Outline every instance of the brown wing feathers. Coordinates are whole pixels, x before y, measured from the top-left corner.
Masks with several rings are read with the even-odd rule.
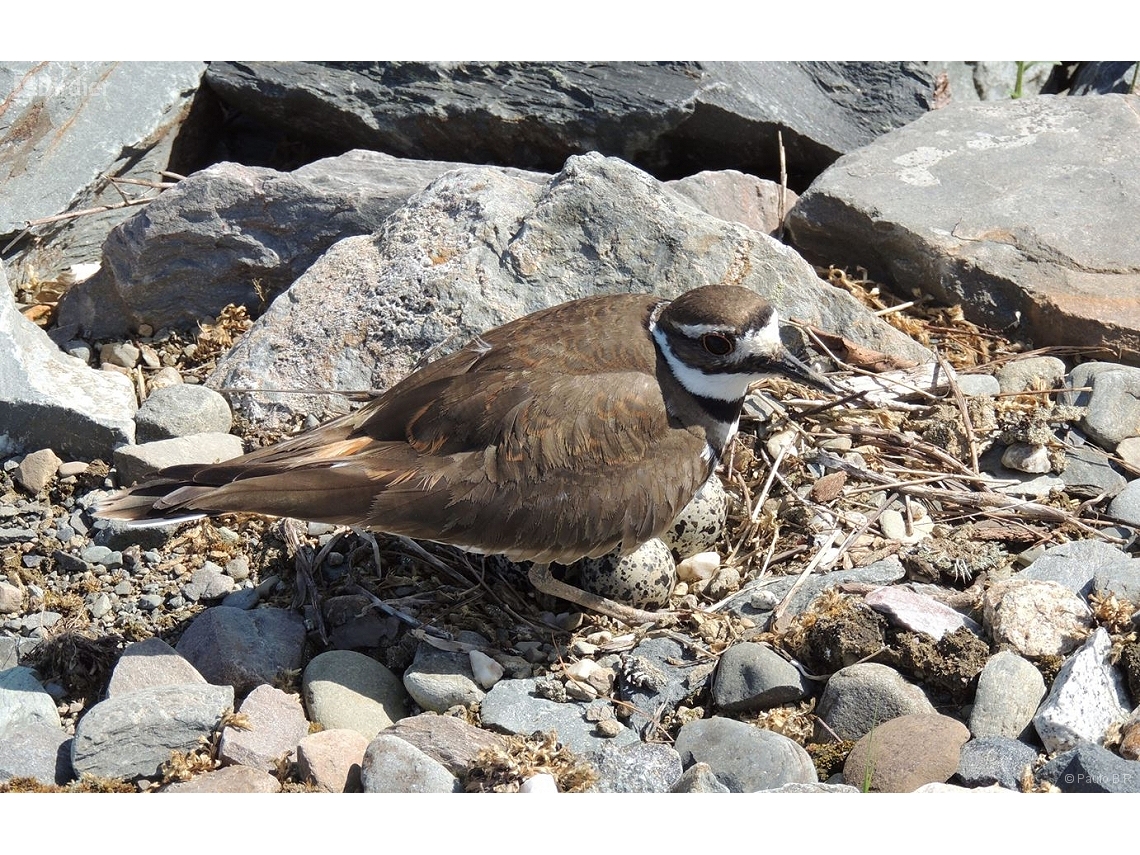
[[[651,371],[622,369],[654,362],[648,338],[598,331],[607,321],[579,308],[568,313],[563,306],[493,331],[462,350],[417,372],[359,411],[283,442],[216,465],[175,467],[104,506],[102,515],[130,519],[204,512],[247,511],[374,528],[524,558],[567,560],[641,542],[665,528],[708,472],[681,447],[693,437],[668,421],[656,378]],[[670,447],[677,451],[676,487],[663,497],[647,458],[669,459]],[[591,303],[598,312],[631,309],[634,322],[647,316],[655,300],[633,296],[615,310],[612,301]],[[527,323],[527,347],[516,345],[514,337],[520,323]],[[591,343],[586,353],[561,345],[565,339]]]

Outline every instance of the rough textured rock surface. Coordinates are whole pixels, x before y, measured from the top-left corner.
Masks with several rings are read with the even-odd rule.
[[[404,160],[369,151],[351,151],[339,157],[316,161],[289,173],[231,163],[218,163],[187,178],[112,232],[104,249],[103,268],[91,279],[68,292],[60,305],[60,325],[74,325],[90,337],[121,335],[145,322],[155,329],[191,327],[200,319],[215,317],[227,303],[246,306],[254,315],[286,288],[327,248],[344,236],[371,234],[400,203],[443,173],[462,164]]]
[[[20,231],[27,221],[67,211],[93,184],[108,174],[121,175],[115,167],[126,161],[125,151],[135,149],[132,156],[137,159],[177,128],[178,121],[206,66],[200,62],[7,62],[0,64],[0,99],[4,104],[5,137],[3,166],[0,170],[0,235]]]
[[[968,317],[1000,329],[1016,326],[1038,345],[1061,344],[1119,348],[1126,362],[1140,362],[1140,305],[1134,297],[1140,285],[1140,243],[1132,239],[1129,212],[1140,191],[1140,96],[1108,95],[1077,98],[1048,96],[979,104],[955,104],[927,114],[835,163],[801,198],[788,220],[795,244],[810,258],[825,264],[861,264],[876,278],[893,283],[905,294],[918,287],[951,304],[962,304]]]
[[[258,685],[274,682],[282,677],[283,673],[301,668],[305,633],[304,621],[295,613],[277,608],[265,608],[248,611],[230,607],[219,606],[202,611],[184,632],[176,646],[177,652],[187,659],[206,679],[216,685],[232,685],[238,697],[243,697]]]
[[[1033,718],[1033,725],[1049,753],[1064,751],[1075,747],[1081,742],[1104,743],[1110,726],[1125,721],[1130,706],[1121,675],[1110,660],[1112,642],[1106,630],[1098,628],[1081,648],[1068,658],[1055,679],[1048,695]]]
[[[288,132],[338,145],[377,149],[400,155],[555,170],[571,155],[597,149],[664,177],[691,172],[695,162],[710,168],[733,168],[756,174],[777,174],[776,130],[782,130],[793,187],[806,183],[840,154],[864,145],[886,130],[909,122],[930,108],[934,82],[916,63],[739,62],[463,63],[251,63],[213,62],[207,71],[207,83],[226,101]]]
[[[189,751],[198,747],[200,737],[209,737],[226,711],[233,708],[234,696],[232,687],[200,684],[145,689],[109,699],[93,706],[79,722],[72,746],[72,760],[75,771],[110,778],[130,778],[155,775],[162,763],[169,761],[172,751]]]
[[[392,214],[374,236],[347,238],[337,243],[275,302],[211,374],[210,386],[264,389],[384,389],[405,376],[422,357],[458,348],[479,333],[545,306],[592,294],[652,291],[670,297],[707,282],[731,282],[761,291],[787,317],[795,317],[827,329],[843,329],[850,339],[918,361],[930,361],[927,350],[867,313],[846,292],[826,286],[800,257],[765,235],[700,212],[667,191],[651,177],[618,160],[588,155],[574,158],[546,184],[536,184],[496,169],[474,168],[446,173]],[[332,395],[233,395],[230,403],[253,420],[271,420],[302,411],[322,415],[348,406]]]
[[[1093,624],[1092,613],[1081,597],[1057,582],[1031,579],[1013,578],[996,583],[986,591],[983,602],[985,624],[996,643],[1009,645],[1021,654],[1029,657],[1069,653],[1082,643]]]
[[[133,417],[137,409],[133,386],[129,379],[116,373],[94,370],[78,359],[64,354],[43,331],[17,311],[3,268],[0,263],[0,451],[5,453],[49,447],[59,453],[86,459],[107,455],[109,449],[119,444],[133,442],[135,433]]]

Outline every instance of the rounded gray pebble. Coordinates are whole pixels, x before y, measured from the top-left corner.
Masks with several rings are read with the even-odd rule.
[[[920,688],[908,682],[895,669],[876,663],[862,663],[843,668],[830,677],[817,707],[817,714],[835,734],[844,739],[859,739],[883,722],[903,715],[915,713],[935,713],[934,707]],[[827,729],[819,727],[816,734],[817,739],[824,740],[828,738]]]
[[[363,791],[367,793],[439,793],[460,792],[462,788],[457,778],[442,765],[414,746],[397,736],[381,733],[369,743],[361,767],[361,782]]]
[[[1046,691],[1041,672],[1027,660],[1012,651],[1000,651],[989,659],[979,676],[975,699],[969,722],[969,729],[974,737],[1000,737],[1015,739],[1025,733]]]
[[[715,708],[728,713],[751,712],[801,700],[807,692],[803,676],[793,665],[766,645],[752,642],[742,642],[732,646],[721,655],[712,689],[712,697]]]
[[[200,385],[179,384],[154,390],[139,408],[135,416],[136,430],[136,441],[140,443],[185,436],[200,433],[228,433],[232,425],[232,413],[224,397],[212,389]]]
[[[718,780],[732,792],[752,792],[780,787],[789,783],[815,783],[818,779],[815,767],[809,755],[800,745],[780,734],[731,719],[715,717],[686,723],[677,735],[675,748],[686,765],[695,762],[708,763]]]

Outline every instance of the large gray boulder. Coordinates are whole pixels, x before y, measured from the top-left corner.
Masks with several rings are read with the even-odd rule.
[[[202,127],[190,114],[205,63],[196,61],[156,62],[83,61],[77,62],[8,62],[0,62],[0,101],[3,105],[3,157],[0,161],[0,234],[20,233],[29,221],[38,222],[31,231],[35,239],[16,242],[14,256],[5,251],[14,285],[53,283],[74,264],[98,262],[101,244],[111,229],[138,209],[121,205],[125,196],[131,199],[157,195],[156,187],[115,181],[158,183],[164,181],[163,170],[183,171],[198,155],[202,134],[182,133],[187,127]],[[71,219],[42,221],[62,213],[82,210],[91,212]]]
[[[78,359],[61,352],[47,334],[19,312],[0,264],[0,455],[48,447],[63,455],[82,459],[109,458],[112,447],[133,442],[135,427],[133,419],[137,406],[133,385],[127,377],[113,372],[94,370]]]
[[[1106,95],[1081,97],[1044,96],[1000,102],[952,105],[929,114],[838,161],[813,184],[790,213],[789,228],[795,245],[817,263],[865,266],[876,279],[897,285],[900,291],[926,290],[947,303],[962,304],[969,319],[1029,336],[1037,344],[1093,345],[1119,351],[1125,361],[1140,362],[1140,241],[1136,241],[1134,215],[1140,184],[1140,96]]]
[[[91,338],[125,335],[144,323],[154,328],[192,328],[199,320],[212,319],[229,303],[247,307],[254,315],[286,288],[327,248],[345,236],[371,234],[402,201],[457,164],[399,159],[374,152],[353,151],[339,157],[319,160],[291,172],[227,163],[216,164],[185,179],[113,231],[104,245],[102,269],[91,279],[68,292],[60,304],[59,325],[75,327]]]
[[[655,292],[669,297],[714,281],[740,284],[765,294],[783,315],[843,334],[865,345],[923,362],[931,359],[926,349],[871,315],[846,292],[827,286],[795,252],[758,231],[705,214],[646,174],[617,159],[593,154],[569,159],[563,171],[542,184],[493,168],[472,168],[446,173],[392,214],[374,236],[348,238],[335,245],[271,307],[217,367],[208,383],[215,388],[356,390],[388,387],[408,373],[421,359],[461,346],[478,333],[549,305],[598,293]],[[233,394],[230,402],[253,419],[270,421],[302,412],[326,415],[337,406],[331,395]]]

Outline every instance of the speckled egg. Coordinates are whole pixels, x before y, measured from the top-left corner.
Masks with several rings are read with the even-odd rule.
[[[659,608],[666,605],[677,582],[676,568],[670,548],[659,539],[652,539],[630,554],[619,558],[614,554],[595,559],[585,559],[578,564],[580,585],[585,590],[637,608]]]
[[[727,495],[719,478],[715,475],[704,484],[678,516],[671,529],[662,535],[662,540],[682,559],[714,549],[724,529],[727,511]]]

